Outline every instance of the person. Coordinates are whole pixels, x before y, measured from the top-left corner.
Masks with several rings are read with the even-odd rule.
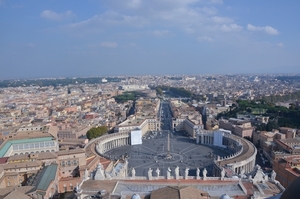
[[[132,168],[132,177],[136,177],[135,176],[136,173],[134,168]]]

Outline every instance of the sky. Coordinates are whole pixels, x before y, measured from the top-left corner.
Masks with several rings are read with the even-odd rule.
[[[300,1],[296,0],[283,1],[265,0],[253,0],[249,1],[237,0],[82,0],[0,0],[0,79],[24,78],[77,77],[128,75],[145,75],[186,74],[190,75],[207,74],[287,73],[300,73]]]

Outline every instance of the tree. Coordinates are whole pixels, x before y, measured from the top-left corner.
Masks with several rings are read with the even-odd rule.
[[[157,87],[156,90],[157,94],[162,96],[163,94],[163,92],[161,88]]]
[[[106,126],[102,126],[98,127],[94,127],[89,130],[86,134],[87,138],[90,139],[91,139],[102,136],[103,134],[107,133],[108,130]]]

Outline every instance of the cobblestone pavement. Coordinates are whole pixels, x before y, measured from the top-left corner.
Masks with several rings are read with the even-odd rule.
[[[158,167],[160,170],[160,176],[166,176],[167,168],[170,167],[172,171],[170,175],[174,175],[174,170],[177,165],[180,169],[180,175],[184,176],[186,168],[189,168],[189,176],[195,176],[197,167],[201,170],[200,174],[202,174],[202,169],[205,168],[208,170],[208,175],[210,177],[213,160],[216,155],[222,156],[229,155],[228,151],[215,147],[196,144],[195,139],[190,138],[185,135],[184,132],[176,132],[170,133],[170,153],[171,158],[167,159],[166,157],[168,153],[167,149],[168,131],[149,133],[143,137],[143,142],[141,145],[125,146],[113,149],[104,154],[113,159],[117,159],[123,155],[128,156],[129,166],[129,177],[131,174],[131,169],[134,168],[136,172],[136,176],[148,176],[148,170],[150,167],[153,171],[151,175],[156,176],[156,171]]]

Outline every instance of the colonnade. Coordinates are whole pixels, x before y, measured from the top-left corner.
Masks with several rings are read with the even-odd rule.
[[[214,139],[213,134],[199,134],[201,135],[197,135],[197,144],[202,144],[213,145],[214,141]]]
[[[254,169],[255,165],[255,161],[257,150],[254,145],[250,142],[240,137],[230,134],[226,134],[224,133],[221,141],[223,146],[226,146],[227,148],[232,154],[224,157],[218,157],[215,162],[214,175],[216,176],[220,176],[223,167],[232,171],[230,173],[240,174],[241,172],[248,173]],[[214,139],[219,139],[213,136],[217,135],[214,131],[202,130],[196,135],[197,140],[196,140],[198,144],[215,145]]]
[[[98,142],[96,146],[96,151],[97,149],[98,153],[102,154],[108,151],[117,147],[125,146],[126,145],[130,145],[130,137],[123,137],[115,136],[117,137],[113,140],[110,139],[102,141],[103,142]]]
[[[104,153],[108,151],[117,147],[119,147],[132,144],[131,143],[131,140],[130,133],[125,132],[123,133],[119,133],[107,134],[95,139],[91,142],[88,144],[95,143],[96,147],[95,148],[96,152],[100,155],[104,155]]]
[[[249,173],[250,172],[254,169],[255,165],[255,159],[254,161],[250,161],[242,166],[238,166],[234,168],[235,173],[240,174],[243,169],[245,173]]]

